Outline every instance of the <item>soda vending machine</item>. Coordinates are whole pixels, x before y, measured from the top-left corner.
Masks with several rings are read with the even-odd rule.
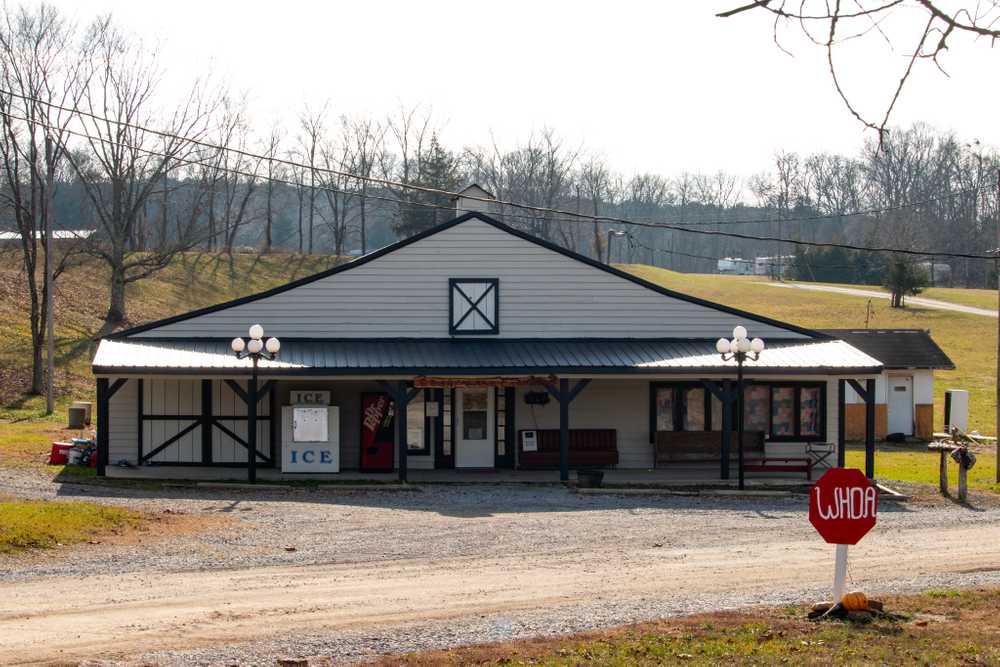
[[[367,472],[391,472],[394,467],[395,432],[395,406],[388,393],[381,392],[362,393],[361,420],[361,445],[360,470]]]

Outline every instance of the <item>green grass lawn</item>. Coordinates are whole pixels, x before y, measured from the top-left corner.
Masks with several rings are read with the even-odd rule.
[[[1000,605],[1000,591],[991,589],[934,591],[920,595],[891,597],[885,600],[886,609],[898,616],[863,625],[838,621],[812,622],[805,620],[806,608],[800,607],[706,614],[657,621],[565,637],[547,637],[386,657],[375,663],[380,666],[441,667],[457,665],[570,667],[584,664],[616,667],[677,664],[702,666],[729,665],[1000,665],[1000,626],[996,622],[996,610]]]
[[[891,480],[931,485],[936,488],[939,482],[939,456],[938,452],[922,451],[897,451],[885,449],[885,445],[879,445],[880,449],[876,450],[875,470],[876,478],[883,480]],[[995,483],[996,454],[981,451],[975,453],[977,460],[976,465],[969,471],[968,482],[970,489],[1000,493],[1000,484]],[[865,470],[865,451],[854,448],[847,451],[846,460],[847,466]],[[949,461],[949,488],[957,489],[958,465]]]
[[[936,341],[957,366],[956,370],[935,372],[935,428],[943,428],[943,393],[946,388],[962,388],[970,391],[970,428],[991,435],[995,433],[995,394],[997,321],[991,318],[918,307],[891,309],[887,301],[873,300],[874,315],[870,326],[882,328],[916,328],[929,330]],[[672,289],[741,309],[811,328],[847,328],[864,326],[868,298],[847,295],[778,288],[762,285],[757,278],[700,274],[684,274],[644,265],[624,265],[623,268],[645,279]]]
[[[85,502],[66,502],[42,500],[0,500],[0,554],[7,554],[33,549],[47,548],[81,542],[103,534],[137,526],[143,517],[140,513],[123,508],[111,507]]]

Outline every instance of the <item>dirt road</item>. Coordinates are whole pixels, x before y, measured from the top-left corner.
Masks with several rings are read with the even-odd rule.
[[[784,288],[837,293],[867,298],[888,299],[892,296],[888,292],[861,288],[853,288],[823,285],[787,282],[766,282],[762,281],[761,284]],[[998,311],[922,297],[906,296],[906,303],[910,305],[988,317],[998,318]]]
[[[214,569],[208,561],[195,571],[164,568],[102,573],[14,578],[0,584],[0,664],[141,658],[167,662],[189,662],[197,649],[216,651],[212,656],[251,662],[255,657],[322,650],[347,659],[393,649],[397,644],[362,640],[402,633],[421,638],[400,646],[442,645],[487,639],[478,632],[461,632],[474,618],[542,618],[543,631],[557,632],[665,614],[801,598],[825,589],[832,574],[832,548],[822,543],[803,522],[803,508],[795,501],[735,501],[733,506],[685,500],[570,499],[563,490],[499,492],[492,495],[431,491],[432,498],[373,500],[331,508],[329,504],[261,502],[258,510],[290,516],[321,511],[328,520],[367,505],[366,530],[382,535],[384,551],[392,552],[397,540],[414,538],[400,529],[407,523],[427,536],[423,545],[403,555],[311,563]],[[879,528],[851,552],[853,582],[870,590],[892,591],[931,585],[1000,582],[1000,512],[992,508],[979,512],[952,508],[885,511]],[[542,512],[496,513],[483,504],[504,499],[553,504]],[[449,503],[449,514],[426,511],[439,503]],[[219,653],[218,647],[235,645],[252,648]],[[459,543],[448,542],[459,527],[465,530]],[[335,522],[324,527],[331,537],[338,532]],[[297,637],[313,637],[309,645],[295,644]],[[429,637],[443,628],[450,634]],[[436,630],[419,630],[432,622]]]

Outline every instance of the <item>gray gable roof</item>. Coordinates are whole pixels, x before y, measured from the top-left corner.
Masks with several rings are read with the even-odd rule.
[[[939,346],[931,338],[929,331],[917,329],[828,329],[824,332],[847,342],[852,346],[881,361],[886,369],[954,369],[955,365]]]
[[[828,336],[820,332],[695,297],[671,290],[564,248],[502,223],[486,215],[476,212],[463,215],[352,261],[263,292],[148,323],[113,333],[104,337],[110,339],[120,339],[134,336],[191,319],[271,297],[332,276],[352,271],[418,242],[472,220],[476,220],[508,234],[514,236],[551,251],[664,296],[702,306],[716,312],[735,315],[751,323],[757,322],[781,329],[792,334],[814,339],[824,339]]]

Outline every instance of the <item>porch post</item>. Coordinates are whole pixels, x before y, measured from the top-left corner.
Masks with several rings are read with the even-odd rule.
[[[559,379],[558,389],[549,383],[544,385],[548,393],[555,398],[559,403],[560,441],[560,480],[564,482],[569,480],[569,406],[579,393],[590,383],[590,379],[580,379],[570,390],[568,378]]]
[[[865,430],[865,453],[866,475],[869,479],[874,479],[875,455],[875,415],[876,383],[876,379],[868,379],[866,382],[866,407]]]
[[[846,467],[846,384],[846,380],[842,378],[838,380],[838,409],[837,460],[837,467]]]
[[[97,476],[104,477],[109,456],[109,437],[108,433],[109,423],[109,382],[107,378],[97,378],[97,467],[96,472]]]
[[[253,368],[248,387],[248,396],[247,405],[248,409],[247,422],[248,463],[247,476],[249,483],[256,483],[257,449],[257,430],[256,426],[258,409],[257,370],[258,357],[254,356],[252,360]]]
[[[400,380],[396,386],[394,400],[396,407],[396,414],[398,459],[398,480],[403,483],[407,483],[408,472],[407,419],[408,391],[407,382]]]
[[[722,409],[722,432],[720,474],[721,479],[726,480],[730,479],[730,449],[732,441],[732,386],[730,380],[723,380],[723,392],[724,400],[721,401]]]

